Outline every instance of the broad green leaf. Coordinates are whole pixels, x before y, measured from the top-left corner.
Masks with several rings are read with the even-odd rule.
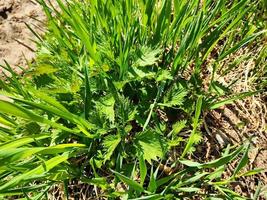
[[[38,98],[55,107],[60,110],[64,111],[65,112],[69,112],[61,103],[54,98],[53,98],[45,93],[38,90],[36,90],[32,88],[33,89],[28,89],[30,92],[31,93]]]
[[[163,152],[164,152],[161,139],[159,135],[156,133],[152,132],[152,130],[148,130],[138,134],[136,137],[135,142],[135,144],[138,150],[144,157],[144,159],[148,161],[148,163],[152,164],[152,160],[156,160],[163,157]]]
[[[183,104],[184,100],[185,96],[186,98],[187,92],[184,90],[177,90],[179,91],[175,91],[169,94],[168,93],[166,97],[164,97],[164,103],[158,103],[159,106],[171,107],[180,106]]]
[[[115,103],[115,98],[114,100],[113,96],[109,95],[109,96],[102,97],[98,102],[96,102],[97,109],[98,111],[101,115],[106,117],[110,122],[114,123],[115,117],[114,107]]]
[[[0,166],[4,165],[5,164],[24,159],[35,154],[54,154],[63,153],[68,151],[72,151],[78,148],[80,148],[79,149],[87,147],[83,144],[73,144],[69,143],[71,144],[61,144],[53,146],[47,147],[43,147],[17,148],[6,148],[5,150],[1,150],[0,148],[0,159],[1,161]]]
[[[0,116],[0,128],[1,126],[10,127],[14,127],[15,125],[16,124],[12,123],[8,120],[7,120],[4,118]]]
[[[166,70],[160,70],[157,75],[156,80],[158,82],[168,80],[172,80],[173,78],[173,76],[172,76],[170,71]]]
[[[179,121],[172,125],[173,131],[172,129],[173,134],[178,135],[176,134],[180,133],[181,130],[185,128],[187,121],[186,120],[182,120],[180,121]]]
[[[121,138],[119,134],[115,135],[112,135],[106,136],[103,142],[103,145],[105,150],[104,159],[104,163],[109,160],[110,160],[111,157],[121,140]]]
[[[39,76],[44,74],[48,74],[56,72],[60,69],[56,68],[53,66],[49,64],[40,64],[36,66],[32,72],[29,73],[37,76]]]
[[[150,79],[154,79],[156,75],[154,72],[151,72],[147,70],[142,68],[132,67],[132,73],[130,75],[132,76],[129,76],[133,79],[143,79],[145,78]]]
[[[161,49],[152,49],[149,47],[142,47],[141,50],[141,54],[140,58],[136,61],[135,65],[138,67],[138,66],[142,67],[149,66],[156,64],[156,63],[159,59],[158,55],[161,51]]]

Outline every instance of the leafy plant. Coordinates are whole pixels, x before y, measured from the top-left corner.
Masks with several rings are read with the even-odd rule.
[[[108,198],[157,199],[192,198],[196,196],[211,199],[233,199],[242,197],[227,186],[240,175],[240,171],[247,162],[248,146],[243,145],[235,149],[226,149],[221,158],[205,163],[200,163],[184,159],[195,151],[195,147],[201,140],[201,112],[216,108],[255,93],[249,92],[230,96],[232,90],[216,81],[214,75],[220,72],[220,62],[239,49],[266,32],[250,27],[243,29],[246,19],[257,3],[249,0],[235,1],[197,1],[176,1],[134,0],[120,1],[100,0],[70,1],[64,2],[57,0],[57,6],[40,0],[48,19],[48,30],[43,38],[31,29],[38,39],[38,48],[36,61],[20,78],[7,63],[3,68],[10,72],[5,81],[0,81],[1,90],[0,103],[0,160],[0,195],[5,196],[25,196],[29,199],[41,199],[47,194],[50,187],[61,182],[67,183],[74,179],[101,188],[101,195]],[[236,170],[229,179],[223,179],[222,174],[228,163],[243,155]],[[169,163],[168,153],[179,145],[184,148],[178,153],[180,158]],[[165,174],[164,167],[171,170]]]

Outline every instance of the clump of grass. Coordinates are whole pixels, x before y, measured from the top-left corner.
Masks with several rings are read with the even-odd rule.
[[[4,68],[11,72],[11,76],[6,76],[7,83],[1,80],[0,117],[0,160],[0,195],[5,196],[21,196],[31,199],[45,198],[50,188],[55,184],[64,183],[66,199],[68,196],[68,184],[72,179],[95,187],[94,198],[153,199],[181,199],[186,198],[229,199],[242,198],[227,186],[241,176],[258,173],[259,170],[240,172],[248,161],[249,143],[236,148],[228,147],[218,159],[204,163],[186,159],[196,150],[195,146],[202,140],[201,125],[201,113],[210,109],[214,109],[258,92],[247,92],[239,94],[231,94],[229,89],[215,80],[214,75],[220,71],[220,62],[231,54],[266,33],[245,22],[258,3],[249,0],[235,1],[166,1],[144,0],[111,1],[107,0],[93,1],[57,1],[58,7],[40,0],[48,19],[48,31],[43,38],[34,32],[39,41],[36,61],[30,69],[19,79],[8,64]],[[241,158],[233,174],[225,180],[222,175],[228,164],[237,158]],[[168,156],[176,147],[180,147],[177,158],[173,159]],[[208,76],[207,82],[203,80],[203,75]]]

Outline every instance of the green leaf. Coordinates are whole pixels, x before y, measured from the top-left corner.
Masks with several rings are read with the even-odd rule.
[[[257,169],[250,170],[246,172],[242,173],[238,175],[237,176],[237,177],[250,176],[261,173],[265,171],[267,171],[261,168],[255,168]]]
[[[142,47],[141,50],[141,54],[140,58],[136,61],[135,65],[138,66],[142,67],[149,66],[156,64],[159,59],[158,55],[161,51],[161,49],[153,49],[149,47]]]
[[[10,180],[1,186],[0,187],[0,192],[4,191],[10,188],[13,188],[21,182],[27,180],[35,179],[35,177],[42,175],[49,171],[61,163],[65,161],[69,158],[69,154],[65,153],[64,154],[57,156],[54,157],[47,161],[46,161],[36,168],[22,174],[14,177]],[[44,167],[45,165],[45,169]]]
[[[133,180],[120,173],[113,170],[111,170],[120,180],[128,185],[135,190],[139,192],[143,192],[144,190],[144,188],[139,184]]]
[[[212,109],[216,109],[222,106],[233,103],[234,101],[242,99],[246,97],[254,95],[260,92],[261,91],[255,91],[253,92],[247,92],[241,93],[227,99],[217,102],[213,103],[209,105],[209,109],[214,110]]]
[[[229,93],[229,89],[222,84],[216,81],[213,81],[210,86],[211,87],[211,91],[219,95],[225,95],[228,91]]]
[[[0,151],[6,151],[7,149],[20,147],[33,142],[37,142],[39,140],[45,139],[51,137],[48,135],[39,135],[37,136],[33,136],[25,137],[17,139],[14,139],[14,140],[0,145]]]
[[[235,177],[240,170],[244,167],[246,166],[246,165],[249,161],[248,154],[250,147],[249,143],[248,145],[245,146],[245,151],[241,159],[235,169],[232,176]]]
[[[262,191],[262,187],[261,183],[259,183],[253,197],[253,200],[258,200],[261,192]]]
[[[164,199],[164,197],[162,195],[158,194],[152,194],[154,195],[143,196],[138,198],[130,199],[128,200],[157,200]]]
[[[166,94],[168,95],[164,97],[164,103],[158,103],[159,106],[171,107],[180,106],[183,104],[184,100],[185,96],[186,98],[187,92],[184,90],[177,90],[179,91],[170,92],[172,93]]]
[[[179,121],[172,125],[173,130],[172,131],[174,135],[175,133],[175,135],[179,133],[180,133],[181,130],[185,128],[187,121],[186,120],[183,120]]]
[[[40,91],[41,90],[36,90],[32,88],[30,89],[28,89],[32,95],[33,95],[47,103],[51,105],[52,106],[56,107],[56,108],[65,112],[69,112],[61,103],[54,98],[53,98],[45,93]]]
[[[34,69],[33,72],[31,72],[29,73],[37,76],[39,76],[44,74],[48,74],[56,72],[60,69],[56,68],[53,66],[49,64],[41,64],[37,65]]]
[[[199,120],[200,115],[201,113],[202,105],[202,101],[203,97],[201,96],[199,96],[196,105],[195,115],[193,119],[193,129],[187,143],[181,156],[182,159],[186,154],[190,152],[191,147],[197,142],[199,141],[199,135],[197,131]]]
[[[163,149],[162,142],[159,135],[151,130],[149,130],[138,134],[136,137],[135,142],[135,144],[140,154],[143,154],[145,160],[146,160],[151,164],[152,164],[151,160],[156,160],[163,157]]]
[[[143,68],[132,67],[132,71],[131,75],[132,77],[130,78],[135,79],[139,79],[137,78],[142,79],[146,78],[149,79],[154,79],[156,75],[156,73],[149,71]]]
[[[183,181],[177,185],[173,187],[175,187],[178,188],[176,189],[183,187],[181,186],[190,185],[198,181],[208,174],[209,174],[208,172],[204,172],[202,173],[197,173],[193,176],[192,177],[187,179],[184,181]]]
[[[173,78],[173,76],[172,76],[170,71],[166,70],[160,70],[157,75],[156,80],[158,82],[168,80],[172,80]]]
[[[63,153],[68,151],[72,151],[76,149],[81,149],[87,147],[83,144],[74,144],[68,143],[70,144],[59,144],[54,146],[44,147],[36,147],[24,148],[26,147],[20,148],[5,148],[3,151],[0,147],[0,157],[1,161],[0,166],[4,165],[8,163],[12,163],[12,162],[28,158],[34,154],[54,154]]]
[[[110,122],[114,123],[115,118],[115,114],[114,109],[115,100],[112,95],[108,95],[108,96],[103,97],[98,101],[96,102],[96,106],[98,111],[100,114],[101,115],[106,117]]]
[[[169,184],[167,188],[165,188],[165,190],[169,187],[171,187],[172,190],[180,190],[178,189],[182,188],[182,190],[186,188],[185,186],[188,185],[193,187],[194,188],[193,184],[196,183],[196,184],[200,183],[197,181],[201,181],[202,184],[203,180],[200,180],[208,174],[208,172],[204,172],[200,173],[201,172],[196,172],[194,175],[190,174],[190,177],[185,176],[185,179],[180,179],[182,180],[177,179],[176,182],[179,180],[178,184],[172,183]],[[176,185],[173,185],[174,184]]]
[[[22,99],[13,96],[9,94],[6,98],[13,98],[9,100],[4,100],[8,102],[15,100],[24,104],[32,106],[35,108],[48,112],[61,117],[72,122],[77,125],[77,126],[83,133],[89,137],[95,137],[87,131],[87,129],[91,129],[95,126],[84,119],[71,113],[66,109],[63,108],[60,104],[56,102],[56,100],[50,97],[46,98],[47,97],[42,96],[42,100],[43,100],[52,105],[53,106],[49,106],[41,103],[35,103],[35,102]],[[14,109],[15,110],[15,107],[20,108],[15,111],[14,115],[28,119],[32,119],[32,121],[34,121],[48,124],[52,126],[56,126],[57,128],[62,127],[61,129],[71,132],[77,133],[80,131],[73,129],[75,130],[71,130],[67,128],[62,126],[59,124],[46,119],[36,115],[35,113],[26,110],[26,109],[19,105],[12,102],[13,104],[14,105],[10,104]],[[22,110],[23,115],[18,115],[18,111],[19,111]],[[9,113],[10,115],[13,111],[11,109]]]
[[[84,104],[84,109],[85,119],[88,119],[89,111],[90,107],[91,109],[92,96],[90,84],[89,80],[89,76],[88,67],[86,66],[84,70],[85,74],[85,89]]]
[[[264,31],[261,31],[257,33],[251,35],[245,38],[241,41],[237,43],[234,47],[231,48],[221,55],[219,56],[218,60],[222,60],[223,59],[228,55],[229,55],[234,52],[246,45],[252,41],[257,37],[261,35],[262,34],[266,33],[267,30],[262,30]]]
[[[81,178],[81,181],[85,183],[87,183],[100,187],[105,190],[109,187],[109,185],[106,179],[106,178],[101,177],[101,178],[99,177],[97,178],[88,179],[86,178]]]
[[[213,161],[211,161],[206,163],[200,164],[202,163],[195,162],[188,160],[179,160],[179,162],[189,167],[206,168],[216,168],[226,164],[236,158],[236,156],[240,154],[242,151],[244,147],[245,146],[242,146],[236,149],[236,150],[229,154],[225,155],[222,157]]]
[[[112,135],[106,136],[103,142],[103,144],[105,151],[104,159],[104,163],[109,160],[110,160],[111,157],[116,148],[120,142],[121,140],[121,138],[119,134],[115,135]]]
[[[190,187],[182,187],[175,189],[179,192],[183,192],[190,193],[195,192],[193,193],[200,191],[201,189],[202,188]]]
[[[140,174],[140,184],[142,185],[144,184],[147,173],[147,168],[143,155],[141,155],[140,157],[139,155],[139,160]]]
[[[155,171],[154,173],[153,169],[153,165],[151,168],[150,178],[148,186],[148,191],[152,193],[156,193],[155,192],[157,188],[156,177],[157,179],[158,167]]]
[[[0,112],[6,113],[12,115],[33,121],[42,123],[50,125],[53,127],[58,128],[62,130],[64,130],[68,132],[75,132],[75,131],[63,126],[63,125],[60,124],[49,120],[38,115],[20,106],[8,101],[4,101],[0,99]]]

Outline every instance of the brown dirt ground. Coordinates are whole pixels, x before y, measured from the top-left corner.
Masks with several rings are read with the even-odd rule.
[[[241,100],[237,100],[234,104],[223,106],[222,108],[210,111],[204,116],[204,132],[206,132],[208,137],[206,139],[208,152],[206,152],[207,157],[212,157],[222,151],[223,148],[228,144],[236,145],[244,143],[250,140],[251,142],[251,148],[249,154],[249,162],[245,170],[246,171],[258,168],[264,169],[262,173],[252,176],[239,179],[234,189],[238,192],[250,198],[255,191],[260,183],[263,187],[263,191],[261,196],[261,200],[267,198],[267,115],[266,92],[261,93]],[[259,44],[254,47],[245,48],[241,49],[233,55],[227,60],[222,63],[225,67],[231,65],[233,60],[243,55],[247,55],[248,59],[238,65],[226,75],[217,79],[224,85],[228,85],[235,80],[235,83],[231,89],[233,93],[237,94],[243,92],[256,91],[258,77],[252,74],[254,69],[261,70],[256,64],[255,61],[257,56],[264,47],[264,44]],[[232,163],[229,167],[228,172],[228,177],[232,173],[238,163]]]
[[[34,0],[0,0],[0,64],[4,64],[4,59],[12,66],[23,66],[26,64],[26,60],[30,60],[33,59],[35,46],[33,41],[34,37],[30,30],[29,30],[25,24],[26,23],[30,25],[35,29],[40,30],[42,25],[40,21],[46,20],[41,8]],[[19,71],[19,69],[17,68],[14,70]],[[36,19],[41,20],[37,21]]]

